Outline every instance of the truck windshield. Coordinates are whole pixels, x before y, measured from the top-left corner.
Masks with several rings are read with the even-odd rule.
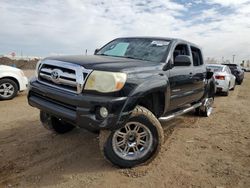
[[[135,59],[150,61],[159,62],[163,61],[170,42],[171,41],[154,39],[140,38],[123,38],[121,39],[117,39],[109,43],[98,51],[95,55],[100,55],[111,56],[128,58]]]

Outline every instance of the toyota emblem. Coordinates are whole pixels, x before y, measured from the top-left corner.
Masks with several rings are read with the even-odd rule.
[[[51,78],[53,82],[58,82],[58,81],[60,77],[60,70],[58,69],[54,69],[51,73]]]

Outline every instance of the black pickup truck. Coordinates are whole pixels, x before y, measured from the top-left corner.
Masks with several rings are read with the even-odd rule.
[[[114,164],[124,168],[136,166],[152,160],[160,150],[164,137],[161,121],[166,121],[192,110],[198,115],[207,116],[211,115],[215,88],[212,72],[207,72],[203,60],[201,49],[196,45],[186,41],[178,39],[149,37],[131,37],[115,39],[96,51],[93,56],[58,56],[45,58],[37,64],[36,75],[30,82],[29,86],[28,101],[30,105],[39,109],[41,122],[45,127],[58,133],[67,133],[75,127],[83,128],[95,132],[100,132],[100,146],[105,157]]]

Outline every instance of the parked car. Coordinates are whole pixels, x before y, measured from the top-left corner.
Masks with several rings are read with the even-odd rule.
[[[65,133],[70,131],[76,126],[96,132],[100,130],[100,146],[106,158],[112,163],[121,167],[132,167],[150,161],[159,152],[164,140],[163,130],[160,121],[166,121],[195,109],[196,113],[202,116],[209,116],[212,111],[215,84],[212,78],[212,73],[206,71],[201,50],[197,45],[180,39],[141,37],[119,38],[110,42],[100,49],[95,51],[94,56],[58,56],[45,58],[37,64],[37,76],[31,80],[28,96],[28,101],[30,105],[39,109],[41,122],[45,127],[58,133]]]
[[[21,92],[27,89],[28,81],[27,76],[26,78],[22,70],[19,69],[14,67],[4,65],[0,65],[0,100],[7,100],[12,99],[19,93],[17,92]]]
[[[216,92],[221,93],[227,96],[228,96],[229,92],[229,90],[234,90],[235,86],[235,82],[236,78],[234,75],[232,75],[231,71],[228,66],[224,65],[214,64],[207,64],[207,68],[209,72],[210,71],[214,73],[213,76],[215,80],[216,86]]]
[[[236,80],[237,84],[241,85],[243,81],[244,77],[244,72],[239,65],[235,64],[224,64],[222,65],[227,65],[230,69],[232,73],[236,78]]]

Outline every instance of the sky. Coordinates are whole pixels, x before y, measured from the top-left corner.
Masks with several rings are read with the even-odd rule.
[[[14,51],[19,55],[39,56],[43,57],[58,54],[85,54],[85,50],[88,49],[88,54],[93,53],[94,49],[99,48],[106,43],[113,39],[118,37],[137,36],[155,36],[181,38],[197,44],[202,47],[205,58],[210,57],[218,60],[225,59],[232,60],[232,56],[235,55],[235,61],[239,62],[243,60],[250,59],[250,0],[140,0],[33,0],[0,0],[0,54],[9,54]]]

